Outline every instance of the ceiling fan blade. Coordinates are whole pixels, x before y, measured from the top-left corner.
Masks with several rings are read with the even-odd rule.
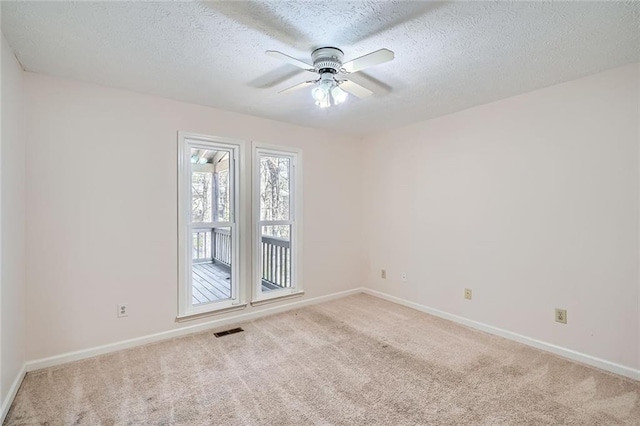
[[[380,49],[380,50],[373,52],[355,59],[344,64],[342,68],[348,73],[352,73],[360,71],[364,69],[390,61],[394,59],[394,52],[387,49]]]
[[[313,66],[297,59],[278,51],[267,50],[265,53],[269,56],[283,61],[303,69],[306,70],[313,70]]]
[[[366,88],[377,94],[380,93],[387,93],[392,91],[392,88],[387,84],[375,78],[368,74],[366,70],[363,71],[346,75],[342,78],[347,78],[349,80]]]
[[[289,93],[312,85],[316,82],[312,81],[307,81],[305,82],[299,83],[295,85],[288,88],[282,90],[277,93],[281,93],[279,94]]]
[[[343,80],[339,87],[345,91],[359,98],[365,98],[372,95],[373,93],[372,91],[352,81],[348,80]]]

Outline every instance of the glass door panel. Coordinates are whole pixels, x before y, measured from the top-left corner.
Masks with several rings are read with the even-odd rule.
[[[233,212],[233,187],[231,183],[233,174],[232,151],[219,148],[215,149],[197,146],[191,148],[190,156],[191,182],[191,250],[192,254],[191,273],[191,303],[193,307],[234,299],[236,292],[234,278],[232,273],[234,264],[234,238],[235,228],[232,222]]]

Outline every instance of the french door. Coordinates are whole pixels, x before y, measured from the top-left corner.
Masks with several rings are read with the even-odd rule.
[[[241,142],[181,133],[179,139],[179,250],[181,258],[179,264],[179,318],[230,308],[240,304],[239,289],[239,235],[238,231],[239,179],[238,161]]]
[[[178,319],[245,307],[250,293],[253,305],[303,294],[301,278],[302,240],[301,229],[302,195],[300,190],[302,179],[300,149],[254,143],[252,147],[252,167],[243,168],[244,143],[241,141],[179,132],[178,141],[178,188],[179,262]],[[251,184],[251,198],[240,198],[241,181]],[[252,212],[252,225],[249,226],[245,212]],[[252,240],[252,249],[240,242]],[[241,227],[246,223],[249,233]]]

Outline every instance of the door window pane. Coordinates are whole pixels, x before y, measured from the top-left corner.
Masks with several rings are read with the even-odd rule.
[[[232,143],[220,142],[203,137],[202,140],[181,139],[180,151],[179,186],[180,260],[179,317],[186,317],[228,308],[238,304],[239,295],[237,278],[238,232],[235,221],[236,191],[237,178],[235,158],[241,146]]]
[[[290,181],[291,159],[287,157],[282,157],[271,155],[262,155],[260,159],[259,171],[260,175],[260,220],[264,221],[285,220],[289,220],[290,216]]]
[[[197,223],[226,222],[231,221],[230,174],[230,152],[223,150],[212,150],[192,148],[191,152],[192,200],[192,222]]]

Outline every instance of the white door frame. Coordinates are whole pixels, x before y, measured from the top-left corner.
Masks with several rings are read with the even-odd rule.
[[[240,268],[240,263],[245,264],[241,256],[242,250],[241,227],[244,223],[244,215],[241,200],[241,181],[240,169],[244,170],[243,158],[245,142],[241,140],[182,132],[178,132],[178,290],[178,319],[246,306],[246,293],[242,284],[245,280],[243,268]],[[231,231],[232,251],[231,274],[231,298],[224,300],[196,306],[192,305],[192,266],[191,179],[191,148],[199,148],[230,151],[230,162],[233,172],[229,174],[230,184],[234,196],[230,197],[231,206],[229,222],[220,222],[205,224],[219,227],[229,227]]]

